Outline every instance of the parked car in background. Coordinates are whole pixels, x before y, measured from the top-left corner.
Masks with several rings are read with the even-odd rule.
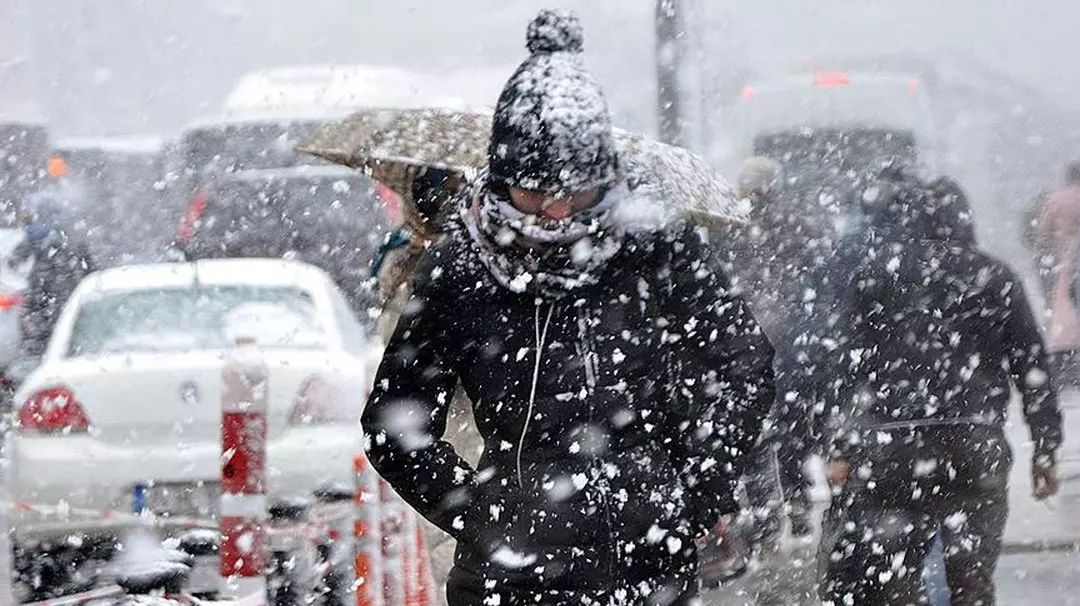
[[[282,260],[246,259],[127,266],[104,270],[85,278],[65,307],[41,363],[16,392],[16,424],[10,439],[14,468],[10,489],[16,501],[102,510],[131,510],[135,485],[148,486],[148,506],[155,511],[181,515],[207,515],[214,506],[220,471],[221,374],[223,355],[238,337],[253,335],[269,366],[268,464],[270,497],[306,494],[328,481],[349,481],[352,457],[361,447],[358,418],[370,387],[370,367],[379,356],[379,345],[368,338],[340,292],[325,273],[310,265]]]
[[[318,113],[263,114],[214,119],[190,124],[169,147],[166,166],[167,205],[174,214],[180,214],[200,190],[222,176],[238,171],[293,167],[298,165],[325,164],[321,161],[294,151],[295,146],[327,124],[328,116]]]
[[[33,120],[21,120],[11,119],[0,116],[0,227],[8,227],[16,222],[19,206],[27,196],[37,190],[40,181],[45,177],[46,165],[50,147],[48,129],[44,124]]]
[[[917,77],[896,73],[856,72],[821,72],[776,77],[746,84],[737,100],[721,111],[726,148],[719,162],[729,174],[735,174],[741,161],[753,155],[769,157],[783,164],[788,195],[799,200],[807,213],[819,214],[823,221],[841,224],[857,209],[847,208],[853,198],[844,195],[869,173],[875,172],[886,162],[904,164],[931,173],[938,166],[940,153],[930,94]]]
[[[177,248],[188,260],[223,258],[294,257],[317,266],[327,272],[343,290],[351,306],[365,322],[371,299],[371,263],[390,223],[386,208],[373,181],[356,171],[336,166],[306,166],[286,169],[243,170],[223,175],[197,194],[189,205],[176,236]]]
[[[160,254],[171,235],[165,226],[172,219],[162,206],[163,140],[156,137],[117,137],[111,138],[60,139],[54,147],[53,160],[62,162],[66,173],[64,178],[72,197],[72,219],[90,246],[98,263],[105,266],[136,261],[147,261]]]

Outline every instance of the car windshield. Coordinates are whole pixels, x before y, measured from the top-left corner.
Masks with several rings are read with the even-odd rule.
[[[68,358],[139,352],[169,352],[224,349],[238,337],[253,336],[261,347],[275,348],[323,349],[327,346],[325,329],[317,318],[315,305],[309,293],[297,288],[236,285],[204,286],[196,288],[169,288],[101,294],[83,302],[78,311],[67,350]]]

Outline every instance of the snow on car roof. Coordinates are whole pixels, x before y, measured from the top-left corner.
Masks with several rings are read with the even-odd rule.
[[[163,263],[114,267],[97,272],[86,278],[80,290],[84,292],[99,292],[132,291],[191,286],[195,284],[197,276],[199,284],[214,285],[292,286],[307,290],[315,290],[330,280],[322,270],[304,263],[280,259],[214,259],[187,263]]]
[[[66,138],[57,141],[54,147],[58,150],[65,151],[84,150],[89,149],[94,150],[99,149],[106,152],[115,153],[150,154],[158,153],[164,146],[165,141],[163,137],[151,135],[144,136],[98,137]]]

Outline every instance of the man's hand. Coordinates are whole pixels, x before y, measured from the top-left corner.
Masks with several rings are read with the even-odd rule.
[[[1060,488],[1060,481],[1056,465],[1048,466],[1034,466],[1032,470],[1033,492],[1034,500],[1041,501],[1056,494]]]
[[[833,487],[841,487],[848,482],[851,472],[851,463],[841,460],[831,460],[828,462],[827,477],[829,485]]]

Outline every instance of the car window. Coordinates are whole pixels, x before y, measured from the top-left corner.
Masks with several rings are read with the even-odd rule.
[[[195,175],[209,176],[242,170],[273,168],[320,163],[314,157],[297,153],[293,150],[296,144],[311,136],[325,124],[321,121],[272,121],[241,124],[223,124],[191,129],[183,135],[185,162]]]
[[[314,302],[309,293],[297,288],[230,285],[159,289],[100,294],[86,300],[79,307],[67,349],[67,357],[77,357],[137,352],[171,352],[228,348],[238,336],[253,335],[262,347],[273,348],[325,349],[327,345],[325,328],[318,319]]]
[[[349,175],[339,177],[263,178],[228,180],[215,186],[204,214],[196,228],[195,238],[227,243],[255,234],[271,234],[268,241],[286,243],[297,235],[324,243],[328,239],[369,232],[380,234],[385,224],[384,214],[371,189],[371,182],[363,177]]]

